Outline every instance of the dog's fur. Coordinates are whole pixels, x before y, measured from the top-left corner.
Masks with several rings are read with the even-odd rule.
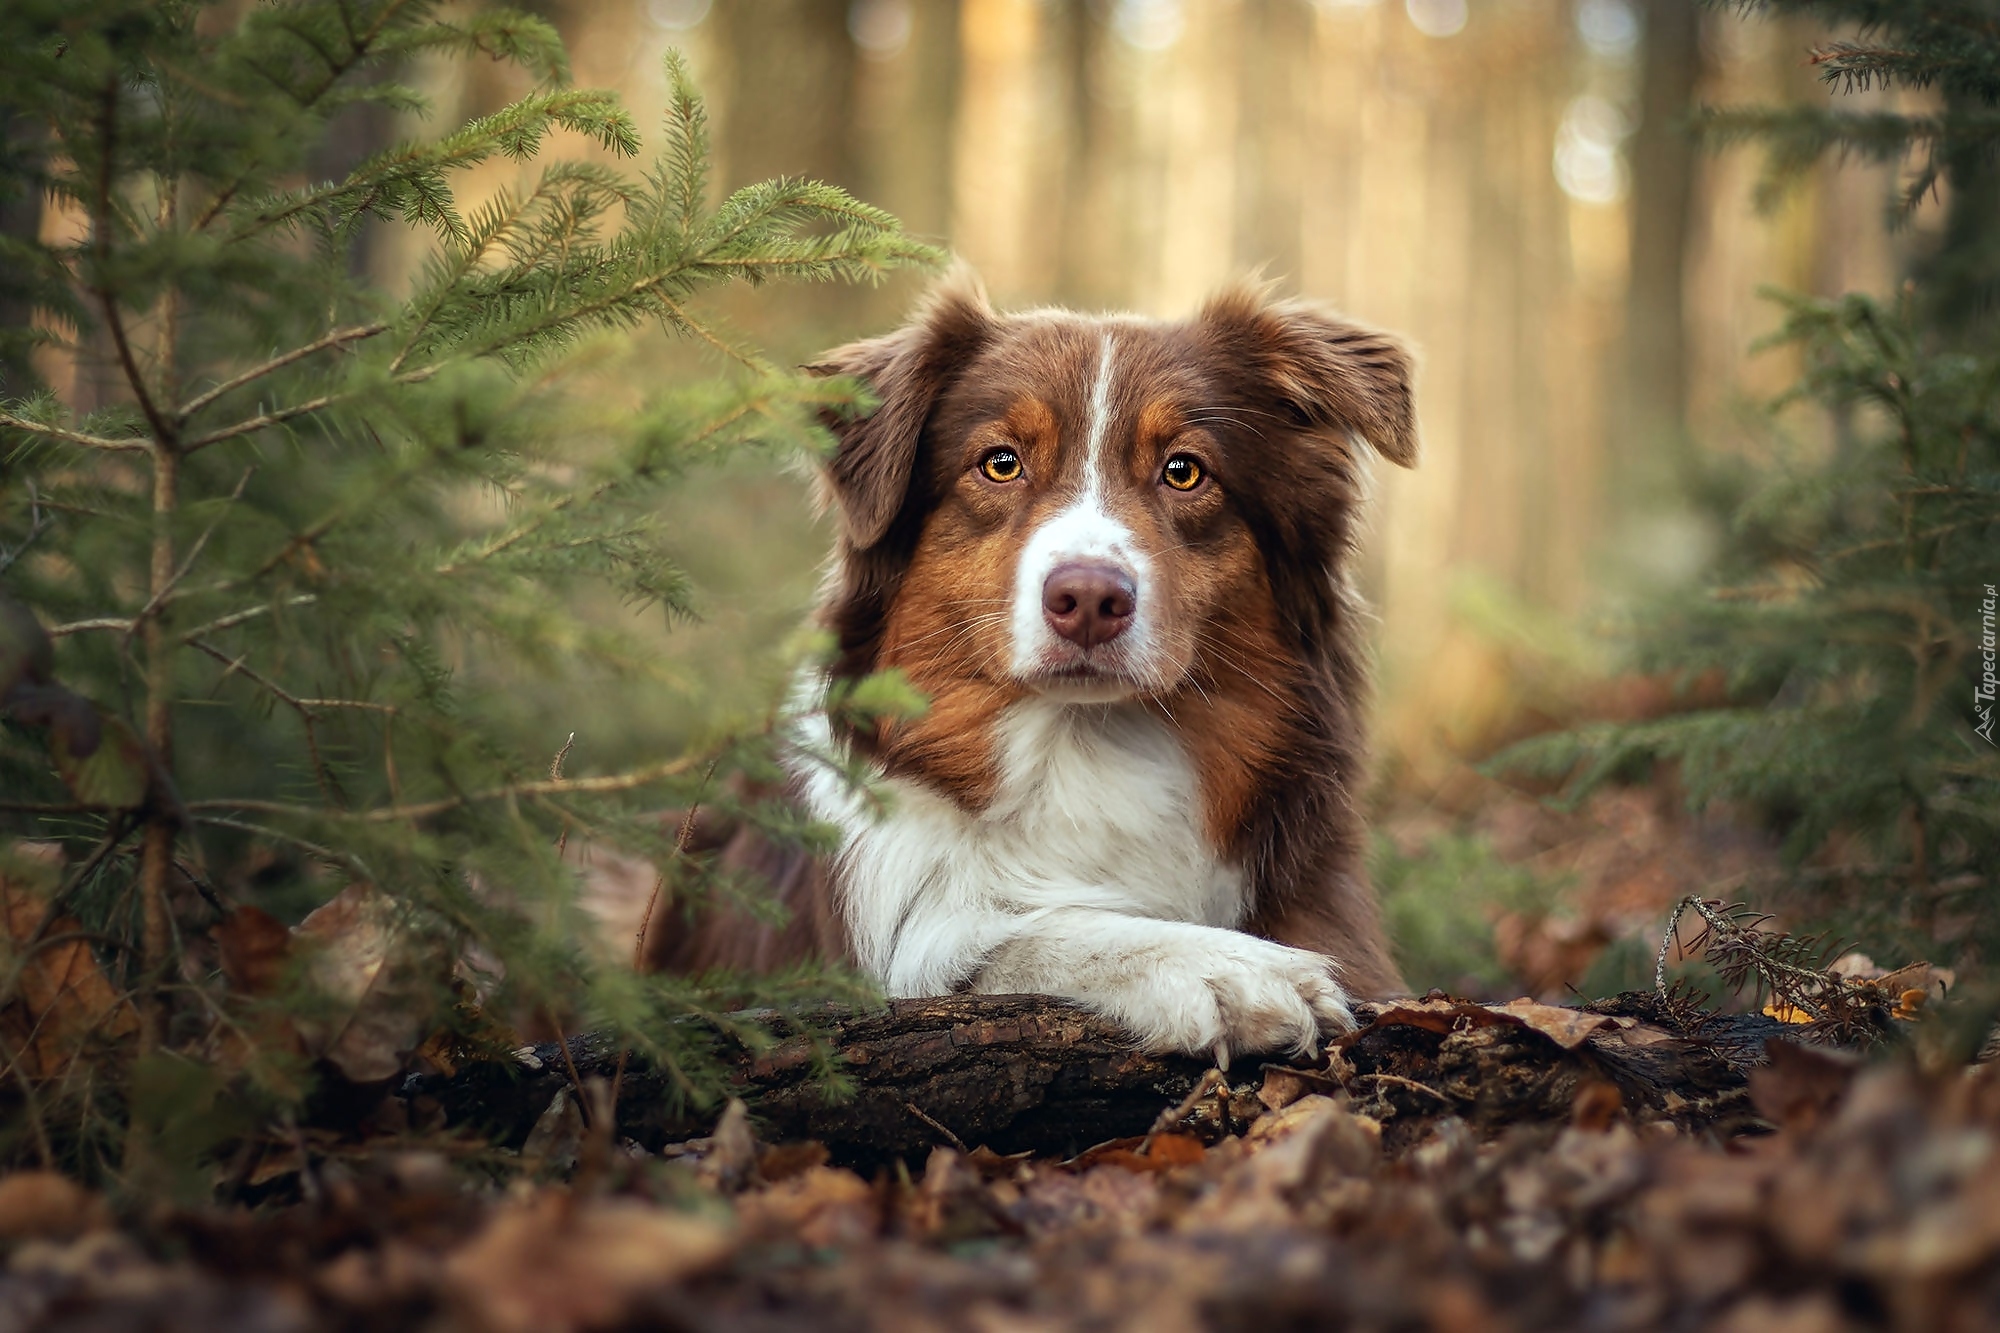
[[[806,806],[842,834],[834,871],[837,922],[798,884],[801,947],[847,947],[891,995],[1035,991],[1067,996],[1122,1021],[1148,1049],[1227,1052],[1312,1046],[1321,1031],[1349,1024],[1348,997],[1400,990],[1362,866],[1362,609],[1347,583],[1362,478],[1357,439],[1406,467],[1416,458],[1410,358],[1396,341],[1308,305],[1232,288],[1178,324],[1050,311],[1001,316],[965,276],[946,282],[904,329],[834,351],[814,370],[865,380],[881,404],[865,417],[834,422],[840,446],[826,473],[842,529],[820,616],[838,643],[831,669],[801,692],[791,765]],[[1059,636],[1043,607],[1043,580],[1078,561],[1125,573],[1133,595],[1116,638],[1087,644]],[[826,687],[894,667],[931,700],[922,716],[852,731],[819,711]],[[699,931],[653,949],[656,965],[738,961]],[[863,758],[879,776],[887,814],[823,759],[842,752]],[[1205,475],[1185,494],[1162,480],[1166,460],[1187,456]],[[1015,452],[1021,475],[1003,483],[981,471],[996,448]]]

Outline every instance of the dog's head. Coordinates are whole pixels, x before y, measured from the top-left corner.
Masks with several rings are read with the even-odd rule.
[[[1358,488],[1357,439],[1407,467],[1417,453],[1409,356],[1395,340],[1302,303],[1273,300],[1249,286],[1228,290],[1182,323],[1045,311],[998,315],[968,278],[948,280],[904,329],[834,351],[813,369],[865,380],[880,404],[869,416],[834,423],[840,446],[826,474],[842,523],[839,583],[829,605],[844,675],[898,666],[943,707],[951,691],[979,696],[982,706],[1036,693],[1084,703],[1137,697],[1165,700],[1231,671],[1257,674],[1272,655],[1309,662],[1323,652],[1345,608],[1339,585]]]

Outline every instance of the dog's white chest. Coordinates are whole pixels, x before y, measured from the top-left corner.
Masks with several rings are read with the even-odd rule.
[[[1011,707],[996,725],[997,788],[985,810],[969,811],[920,784],[899,779],[883,783],[891,805],[885,813],[862,801],[831,771],[801,772],[814,814],[840,828],[843,905],[857,959],[895,995],[936,994],[959,984],[987,947],[980,936],[993,931],[995,943],[1025,918],[1064,908],[1097,908],[1133,916],[1222,927],[1239,926],[1244,912],[1242,872],[1221,860],[1203,835],[1200,784],[1185,751],[1167,725],[1133,705],[1076,705],[1032,699]],[[824,735],[824,719],[812,719],[806,729]]]
[[[996,730],[1000,781],[988,809],[968,819],[965,835],[980,844],[1001,882],[1017,884],[1039,905],[1096,905],[1137,915],[1232,927],[1241,919],[1241,875],[1219,861],[1203,834],[1199,780],[1180,742],[1163,722],[1135,705],[1070,705],[1034,699],[1010,708]]]

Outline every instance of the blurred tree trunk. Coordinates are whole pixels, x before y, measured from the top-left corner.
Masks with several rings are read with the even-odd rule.
[[[716,179],[731,186],[780,176],[816,179],[867,194],[857,146],[857,52],[847,28],[849,0],[729,0],[715,5],[708,21],[714,31],[720,114],[715,127]],[[789,291],[781,304],[750,300],[742,292],[717,297],[716,308],[735,326],[780,357],[808,355],[821,341],[817,331],[837,323],[854,297],[830,286]]]
[[[1684,125],[1700,73],[1700,14],[1696,0],[1647,0],[1645,7],[1640,122],[1629,149],[1632,172],[1630,268],[1624,350],[1623,392],[1612,418],[1615,432],[1609,481],[1621,491],[1664,450],[1678,450],[1685,438],[1687,423],[1687,352],[1683,300],[1686,260],[1692,228],[1696,148]]]
[[[1118,295],[1104,296],[1105,290],[1117,288],[1090,242],[1096,224],[1095,187],[1109,165],[1100,159],[1105,137],[1100,131],[1091,84],[1103,29],[1080,0],[1067,0],[1052,11],[1053,47],[1060,62],[1063,125],[1063,180],[1055,287],[1059,300],[1089,306],[1108,306],[1120,303]]]
[[[1928,286],[1938,320],[1946,330],[1961,337],[1979,334],[2000,309],[2000,166],[1984,146],[1959,147],[1946,155],[1949,188],[1944,226],[1937,250],[1918,266],[1919,279]],[[1992,112],[1974,98],[1959,96],[1948,102],[1948,115],[1971,120]]]
[[[903,204],[899,215],[909,229],[928,236],[943,237],[950,227],[952,204],[952,165],[960,68],[960,32],[956,2],[935,2],[919,6],[909,51],[916,72],[910,114],[905,119],[898,149],[910,165],[909,203]]]
[[[806,176],[849,187],[856,183],[855,156],[848,129],[854,122],[855,51],[847,30],[847,0],[739,0],[715,7],[711,20],[717,27],[724,72],[726,119],[718,126],[723,180],[738,182],[781,176]]]
[[[1239,12],[1242,56],[1237,71],[1239,101],[1237,210],[1232,267],[1244,271],[1263,270],[1288,288],[1297,289],[1304,265],[1299,220],[1303,206],[1305,165],[1300,116],[1313,53],[1314,10],[1291,0],[1246,0]]]
[[[40,190],[34,179],[41,151],[27,124],[17,117],[0,110],[0,237],[32,243],[39,231],[42,203]],[[14,331],[27,329],[33,316],[25,282],[12,273],[0,272],[0,329]],[[0,344],[0,395],[24,395],[35,379],[26,349],[14,347],[11,343]]]
[[[870,52],[859,48],[853,67],[852,93],[855,116],[848,147],[854,159],[855,194],[894,213],[909,231],[933,240],[944,241],[952,225],[954,149],[960,76],[960,26],[957,0],[930,0],[909,5],[907,39],[899,50]],[[864,292],[846,292],[841,313],[851,317],[854,331],[877,330],[903,317],[916,288],[930,279],[914,273]],[[896,0],[875,0],[893,10]]]
[[[324,138],[308,158],[310,175],[319,180],[341,180],[372,155],[388,148],[397,136],[397,114],[389,108],[375,103],[364,102],[347,107],[333,118]],[[359,228],[348,246],[348,270],[351,275],[384,281],[391,276],[383,270],[389,257],[383,253],[385,236],[393,229],[378,218]],[[480,108],[479,115],[505,104],[505,98],[495,97],[490,106]]]

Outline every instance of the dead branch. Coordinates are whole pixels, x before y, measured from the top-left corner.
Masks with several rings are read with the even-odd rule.
[[[1204,1059],[1139,1052],[1115,1024],[1048,996],[956,996],[891,1002],[873,1011],[830,1006],[813,1014],[811,1033],[764,1014],[781,1040],[756,1050],[728,1035],[721,1023],[689,1023],[770,1141],[819,1140],[839,1162],[868,1166],[958,1142],[1008,1152],[1070,1153],[1112,1138],[1145,1136],[1176,1108],[1196,1108],[1206,1087],[1220,1103],[1248,1098],[1283,1060],[1237,1060],[1225,1079]],[[1570,1048],[1501,1017],[1441,1032],[1400,1022],[1392,1009],[1342,1045],[1339,1057],[1312,1077],[1340,1085],[1398,1141],[1419,1138],[1440,1120],[1455,1116],[1485,1135],[1525,1121],[1564,1122],[1579,1088],[1612,1083],[1632,1117],[1725,1131],[1754,1122],[1745,1091],[1745,1073],[1762,1059],[1762,1042],[1783,1026],[1759,1015],[1719,1016],[1696,1042],[1643,1017],[1650,996],[1637,995],[1622,1014],[1605,1013],[1602,1033]],[[415,1122],[444,1123],[517,1147],[557,1095],[577,1080],[619,1078],[615,1133],[649,1148],[707,1134],[722,1107],[689,1103],[672,1071],[600,1034],[523,1049],[512,1062],[472,1064],[451,1075],[412,1076],[400,1091]],[[846,1087],[832,1100],[818,1074],[820,1049],[832,1051]]]

